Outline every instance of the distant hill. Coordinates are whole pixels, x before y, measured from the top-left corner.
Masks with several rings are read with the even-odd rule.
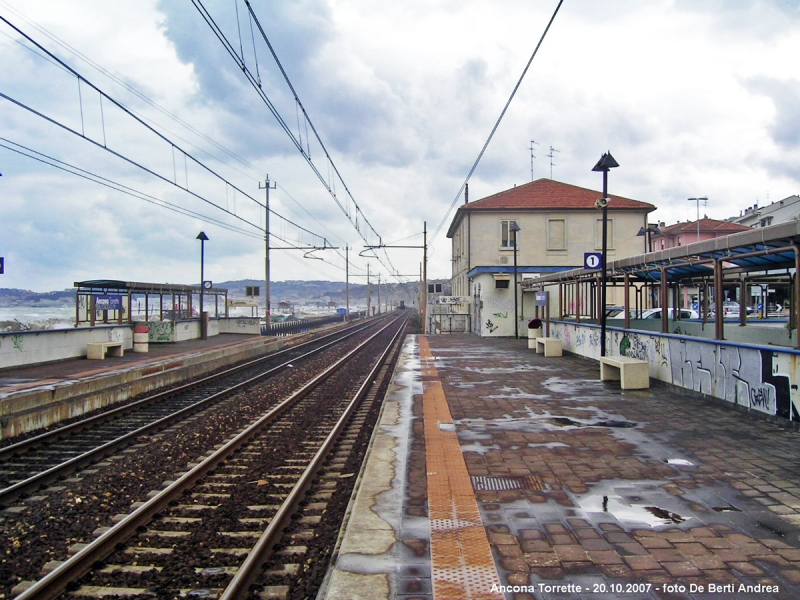
[[[0,305],[10,306],[22,304],[26,305],[39,303],[48,304],[74,304],[75,296],[75,289],[70,289],[41,293],[34,292],[27,290],[8,288],[0,288]]]
[[[289,302],[293,304],[309,304],[333,302],[342,306],[346,300],[345,282],[289,280],[285,281],[271,282],[270,291],[272,303]],[[18,289],[0,288],[0,306],[28,305],[33,304],[59,304],[74,305],[75,291],[72,287],[66,290],[41,293]],[[418,282],[402,283],[382,283],[380,292],[382,303],[387,294],[393,303],[405,302],[407,306],[413,306],[418,296]],[[259,286],[262,297],[264,293],[264,280],[247,279],[214,283],[215,287],[228,289],[230,298],[244,298],[247,286]],[[367,284],[350,282],[350,298],[352,303],[366,303]],[[377,281],[372,281],[372,303],[377,302],[378,290]],[[428,283],[442,283],[449,288],[449,280],[432,280]]]

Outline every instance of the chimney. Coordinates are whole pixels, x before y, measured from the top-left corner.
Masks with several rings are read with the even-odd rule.
[[[465,200],[464,204],[466,205],[468,203],[469,185],[467,182],[465,185]]]

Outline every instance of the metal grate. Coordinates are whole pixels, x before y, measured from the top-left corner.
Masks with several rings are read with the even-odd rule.
[[[471,476],[472,483],[474,491],[496,491],[519,490],[544,490],[545,486],[541,479],[535,475],[527,476],[504,477],[490,476]]]

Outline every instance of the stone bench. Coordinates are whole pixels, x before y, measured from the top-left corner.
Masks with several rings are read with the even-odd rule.
[[[109,356],[117,356],[122,357],[124,353],[122,341],[111,341],[107,342],[87,343],[87,359],[94,360],[102,360],[105,358],[107,351]]]
[[[562,344],[560,339],[547,337],[539,337],[535,339],[535,347],[536,353],[543,353],[545,357],[551,357],[562,356]]]
[[[621,389],[645,389],[650,387],[649,370],[649,363],[645,361],[624,356],[617,356],[613,357],[600,357],[600,377],[601,381],[621,381]]]

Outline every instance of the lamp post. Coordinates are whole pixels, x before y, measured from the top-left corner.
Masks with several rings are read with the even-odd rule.
[[[657,225],[652,224],[648,224],[647,227],[641,227],[636,236],[646,236],[646,253],[652,252],[652,244],[651,239],[653,234],[660,235],[661,231]]]
[[[516,221],[513,221],[508,229],[513,233],[514,261],[514,307],[515,329],[515,338],[519,339],[518,330],[519,321],[518,316],[518,306],[517,283],[517,232],[521,229]]]
[[[595,202],[595,207],[602,210],[602,260],[601,283],[601,312],[600,317],[601,325],[600,356],[604,358],[606,347],[606,309],[607,275],[607,212],[609,201],[607,187],[607,177],[608,171],[612,168],[618,167],[619,165],[609,152],[603,154],[599,161],[592,169],[592,171],[603,173],[603,197]]]
[[[201,339],[205,340],[208,336],[205,316],[204,311],[204,289],[205,285],[204,278],[204,242],[210,240],[205,233],[201,231],[196,238],[201,241],[201,267],[200,272],[201,276],[200,281],[200,313],[201,335]]]

